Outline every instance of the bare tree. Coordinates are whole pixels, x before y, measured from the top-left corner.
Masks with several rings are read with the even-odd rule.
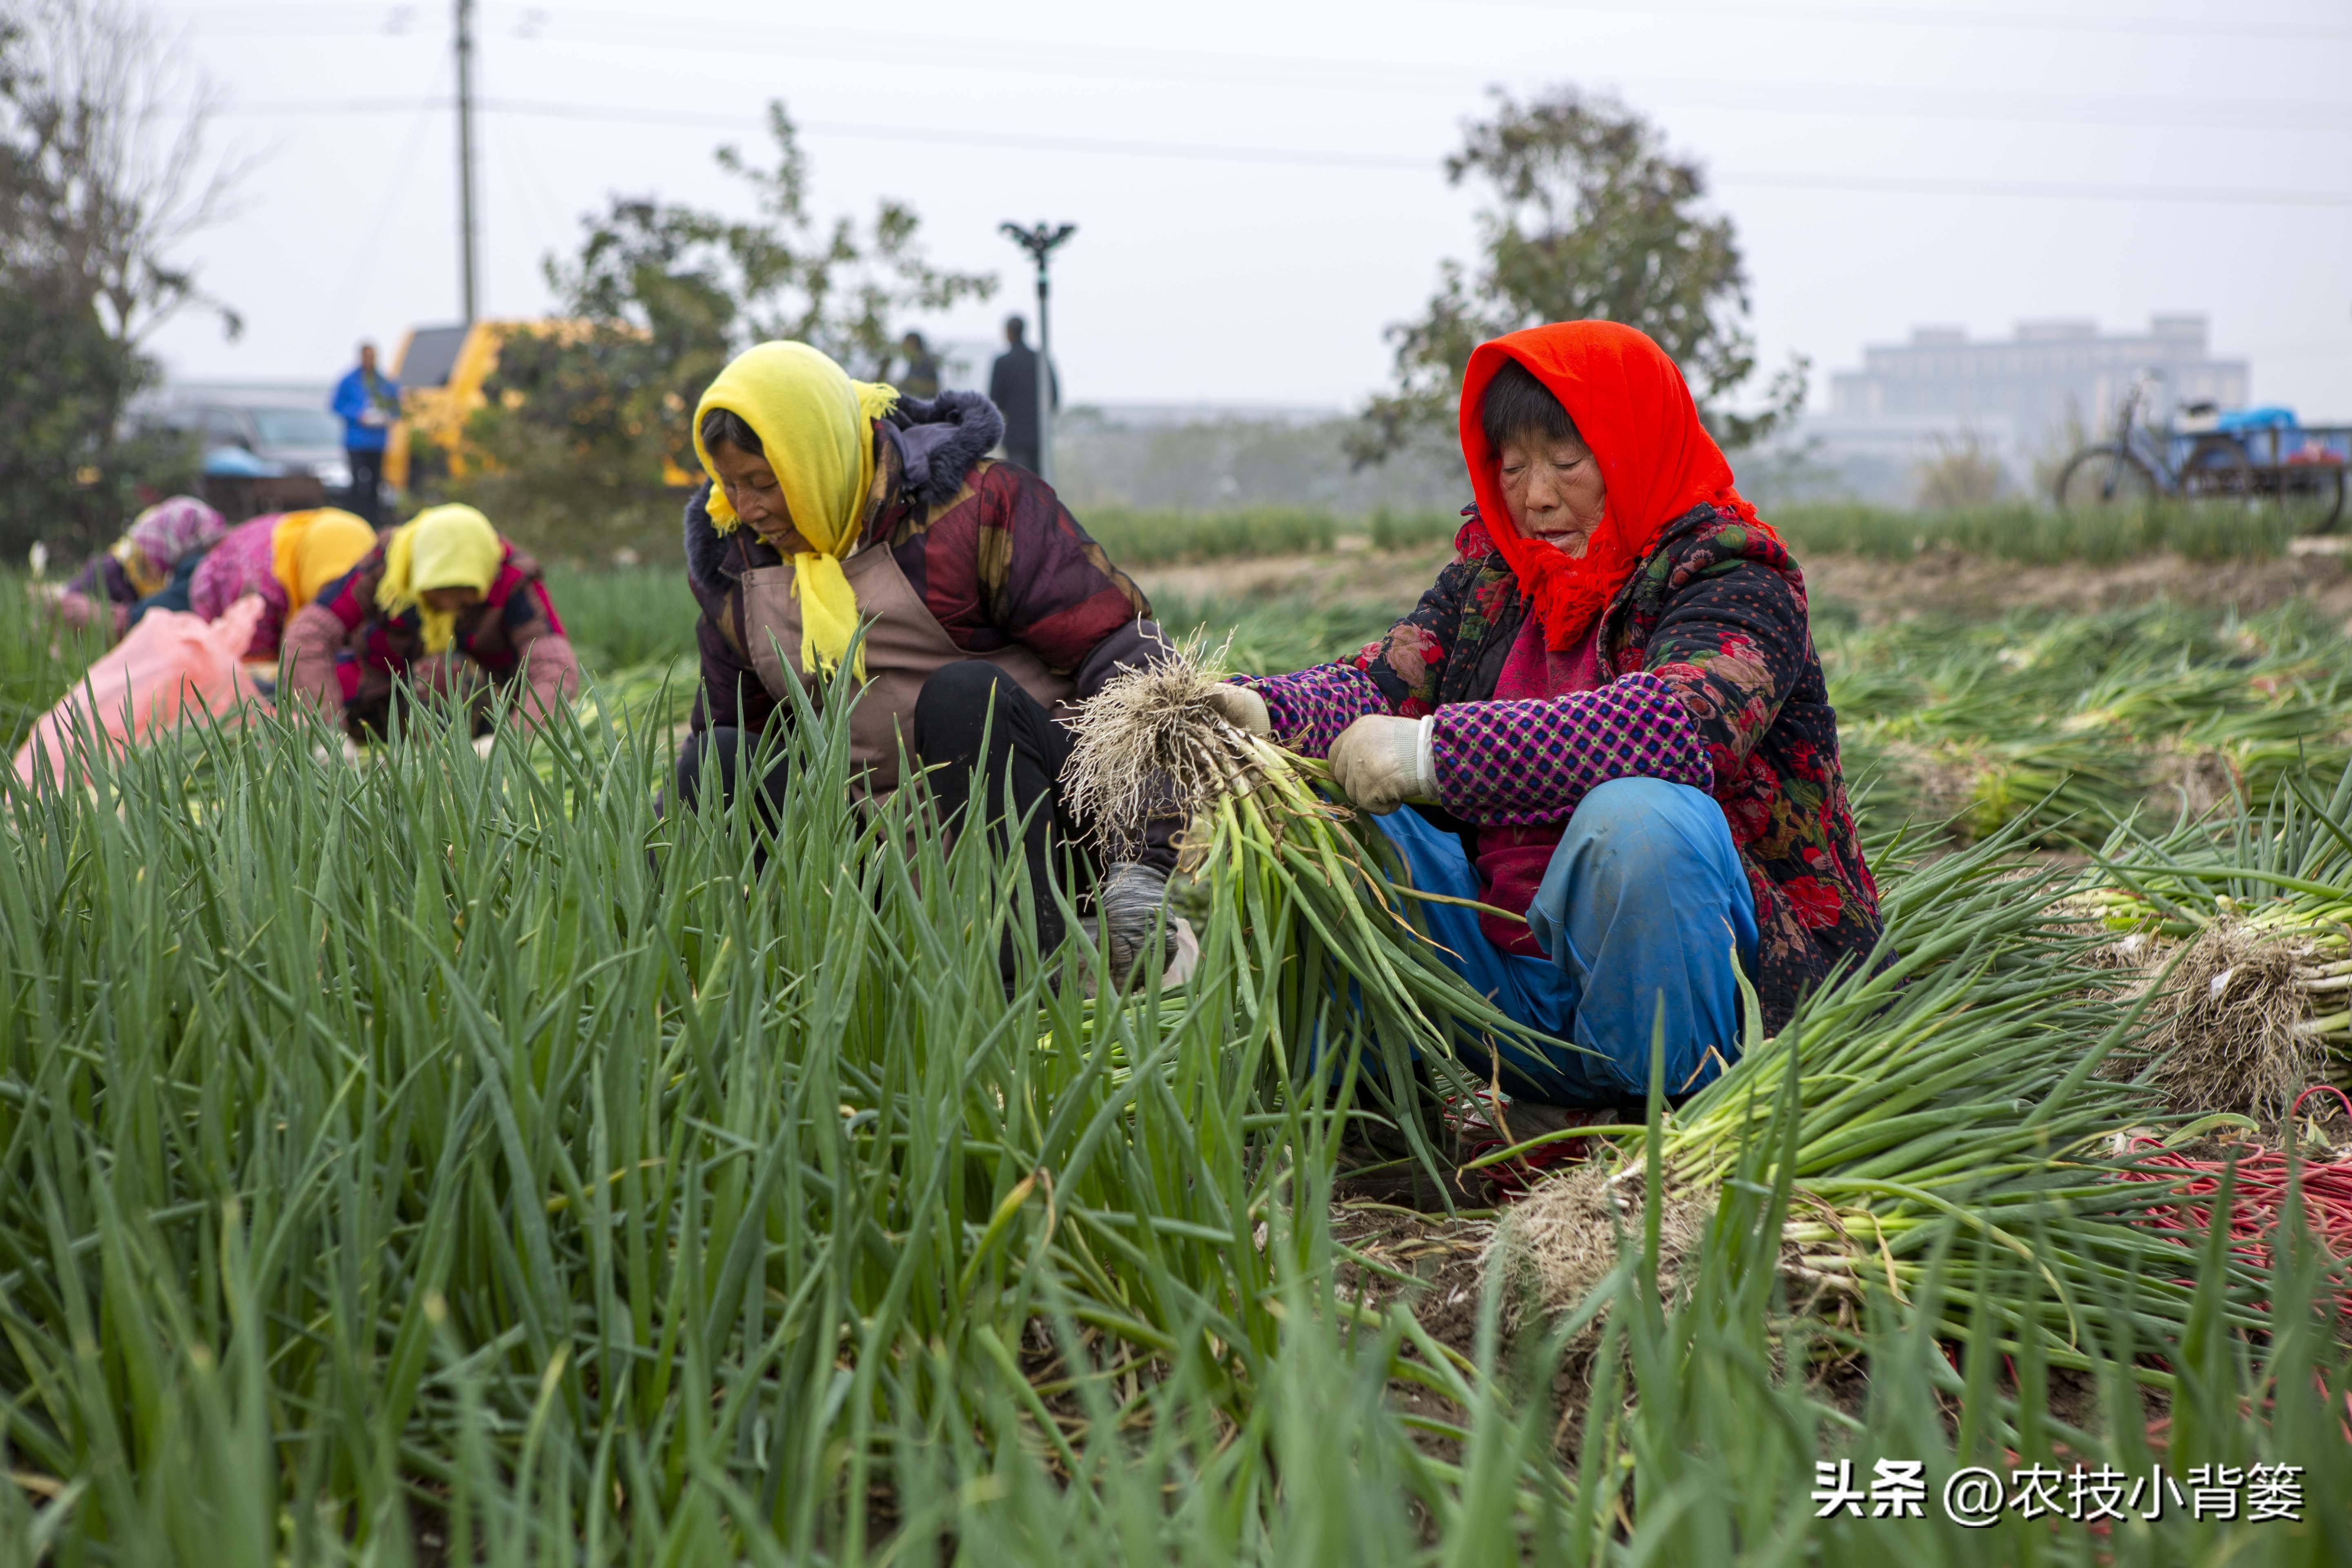
[[[51,277],[84,293],[115,342],[134,349],[172,316],[191,306],[215,311],[232,338],[242,329],[239,315],[201,288],[194,267],[178,258],[188,239],[234,215],[236,189],[252,161],[214,150],[207,132],[221,97],[218,87],[142,14],[114,0],[0,0],[0,140],[6,145],[5,256],[10,269]]]

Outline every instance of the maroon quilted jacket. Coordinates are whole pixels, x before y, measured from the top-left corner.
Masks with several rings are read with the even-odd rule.
[[[381,543],[289,620],[282,640],[286,687],[362,740],[384,732],[398,682],[405,679],[465,688],[458,695],[476,705],[478,729],[486,723],[489,689],[504,685],[515,693],[515,723],[526,734],[564,705],[581,683],[577,660],[533,557],[506,542],[501,563],[483,601],[458,615],[453,646],[445,660],[425,654],[421,617],[415,607],[393,616],[377,608],[376,593],[385,569],[385,546]]]
[[[868,543],[887,543],[910,584],[956,646],[977,658],[1016,643],[1033,650],[1050,669],[1071,676],[1077,700],[1093,695],[1119,669],[1150,659],[1161,640],[1144,594],[1108,558],[1040,477],[1014,465],[985,460],[1004,429],[996,409],[976,394],[950,391],[930,401],[906,400],[875,426],[877,483],[864,533]],[[747,625],[742,574],[751,568],[778,564],[782,558],[747,527],[719,534],[709,518],[707,482],[684,508],[684,545],[689,585],[702,612],[697,632],[701,661],[701,689],[691,716],[691,727],[759,729],[778,714],[779,704],[763,689],[749,651],[758,630]]]

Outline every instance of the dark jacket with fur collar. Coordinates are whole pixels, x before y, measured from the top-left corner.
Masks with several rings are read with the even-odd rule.
[[[1144,595],[1108,558],[1040,478],[1024,468],[984,458],[1003,437],[1003,416],[978,393],[949,392],[929,401],[907,400],[875,426],[877,479],[860,548],[887,547],[953,643],[977,657],[1018,643],[1074,680],[1076,699],[1091,696],[1121,667],[1146,661],[1159,640]],[[761,685],[749,655],[760,630],[746,625],[741,575],[753,567],[780,564],[782,557],[745,527],[719,533],[708,516],[706,483],[685,508],[684,543],[689,583],[702,613],[698,630],[702,678],[692,726],[761,729],[779,707]]]

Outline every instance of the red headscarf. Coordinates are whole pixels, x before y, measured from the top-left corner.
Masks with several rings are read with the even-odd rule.
[[[1701,421],[1678,366],[1646,333],[1618,322],[1588,320],[1528,328],[1477,346],[1467,363],[1460,405],[1460,440],[1485,530],[1508,562],[1555,650],[1571,650],[1654,546],[1665,524],[1704,503],[1727,508],[1753,525],[1770,531],[1734,488],[1731,468]],[[1606,490],[1604,516],[1580,558],[1519,535],[1509,516],[1499,479],[1499,457],[1486,440],[1479,412],[1486,386],[1508,359],[1519,363],[1559,399],[1597,460]]]

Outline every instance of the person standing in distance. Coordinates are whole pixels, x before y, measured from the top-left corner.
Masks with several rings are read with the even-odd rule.
[[[381,528],[380,498],[383,465],[391,426],[400,414],[400,386],[377,370],[375,345],[362,342],[358,348],[358,365],[337,384],[329,407],[344,421],[345,445],[351,473],[351,510],[373,527]]]
[[[1004,420],[1003,449],[1010,460],[1035,473],[1039,467],[1039,438],[1037,407],[1038,353],[1025,342],[1025,319],[1017,314],[1007,317],[1004,327],[1008,348],[992,362],[988,396]],[[1047,366],[1049,394],[1054,410],[1059,411],[1058,379]]]
[[[940,384],[940,365],[919,331],[909,331],[902,338],[900,348],[905,369],[895,382],[903,396],[927,402],[939,396]]]

